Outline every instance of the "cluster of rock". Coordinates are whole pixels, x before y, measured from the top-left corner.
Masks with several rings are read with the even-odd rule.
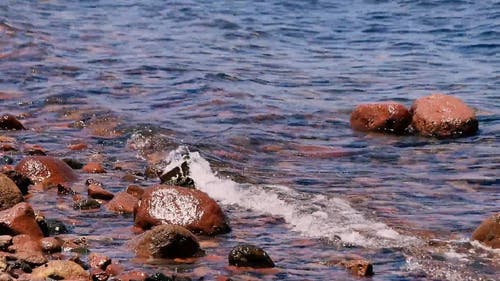
[[[396,134],[408,134],[417,133],[421,136],[443,138],[450,138],[473,135],[478,131],[478,121],[476,118],[474,110],[467,106],[464,102],[457,98],[452,96],[441,94],[433,94],[416,99],[410,109],[399,103],[395,102],[387,102],[364,104],[358,105],[351,114],[350,121],[351,127],[355,130],[369,132],[376,132]]]

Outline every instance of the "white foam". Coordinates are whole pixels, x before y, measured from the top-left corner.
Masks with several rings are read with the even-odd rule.
[[[189,152],[189,159],[190,176],[194,181],[197,188],[205,192],[210,196],[224,204],[233,204],[259,212],[283,217],[293,230],[309,237],[316,238],[323,238],[335,240],[340,237],[343,242],[364,247],[401,247],[416,243],[419,239],[399,234],[385,224],[368,219],[349,205],[346,201],[339,198],[325,196],[318,194],[307,194],[298,192],[285,186],[258,186],[247,184],[240,184],[228,179],[218,177],[212,170],[208,161],[197,152]],[[168,160],[172,160],[171,163],[179,163],[180,159],[186,159],[178,154],[188,151],[186,147],[182,147],[169,154]]]

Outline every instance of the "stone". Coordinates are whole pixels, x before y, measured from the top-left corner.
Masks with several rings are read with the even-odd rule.
[[[32,181],[36,183],[41,183],[44,187],[62,185],[76,181],[78,177],[72,169],[63,161],[57,158],[49,156],[30,156],[22,159],[16,166],[16,171],[27,177]]]
[[[6,251],[11,244],[12,246],[12,236],[8,235],[0,235],[0,250],[2,251]]]
[[[266,252],[262,249],[253,245],[243,244],[235,247],[231,250],[228,256],[229,265],[240,267],[266,268],[271,268],[275,266],[274,262],[272,260]]]
[[[79,200],[73,204],[73,209],[78,210],[86,210],[99,209],[101,205],[97,200],[91,198],[87,198],[87,199],[84,198]]]
[[[12,256],[18,261],[28,263],[26,264],[37,266],[46,263],[47,259],[43,256],[41,244],[39,238],[28,236],[30,235],[22,234],[13,237],[12,244],[8,249],[11,252],[16,252]]]
[[[91,184],[89,185],[88,186],[88,193],[89,197],[96,199],[109,200],[113,199],[114,195],[114,194],[108,191],[101,186],[103,185],[95,184]]]
[[[129,214],[134,212],[134,209],[137,203],[138,203],[138,199],[132,195],[126,192],[122,191],[122,192],[117,193],[114,198],[105,205],[108,210],[115,213],[118,213],[122,214],[127,213]]]
[[[412,127],[420,134],[424,136],[443,138],[466,136],[475,134],[478,129],[478,121],[476,118],[474,110],[466,105],[462,100],[452,96],[441,94],[433,94],[416,99],[411,107],[412,119]]]
[[[173,168],[169,171],[164,173],[159,176],[161,183],[161,184],[179,186],[185,187],[194,188],[194,181],[189,176],[189,167],[186,161],[185,161],[179,166],[177,166]]]
[[[0,174],[0,211],[10,208],[19,203],[23,201],[23,194],[15,183],[7,176],[3,174]]]
[[[27,195],[28,191],[29,185],[33,184],[33,183],[29,178],[14,170],[10,170],[3,173],[12,180],[16,185],[19,189],[23,195]]]
[[[107,256],[103,254],[97,253],[90,253],[88,257],[88,260],[90,268],[95,268],[103,270],[105,270],[107,266],[111,264],[111,259]]]
[[[498,213],[484,220],[477,228],[473,233],[471,239],[476,240],[487,246],[488,246],[494,249],[500,249],[500,213]]]
[[[105,272],[110,276],[115,276],[119,275],[124,271],[124,267],[120,264],[115,263],[111,263],[111,264],[107,266]]]
[[[91,268],[90,270],[91,280],[94,281],[104,281],[108,280],[110,276],[108,273],[101,269],[97,268]]]
[[[213,235],[230,232],[230,228],[223,212],[218,204],[204,192],[197,190],[180,187],[163,185],[156,185],[145,190],[141,199],[138,203],[134,213],[136,226],[146,229],[159,224],[171,224],[180,225],[185,227],[192,232],[198,234]]]
[[[50,219],[42,218],[37,220],[38,224],[42,231],[45,237],[46,236],[51,236],[63,234],[67,234],[69,232],[67,228],[64,223],[56,219]]]
[[[4,114],[0,116],[0,130],[25,130],[25,128],[19,120],[14,116],[10,114]]]
[[[79,160],[71,158],[63,158],[62,161],[64,162],[73,169],[76,170],[82,169],[84,165]]]
[[[373,270],[373,266],[371,262],[365,260],[359,259],[356,260],[352,260],[342,261],[341,260],[340,265],[344,266],[350,273],[357,276],[366,277],[372,276],[374,274]]]
[[[145,258],[164,258],[191,257],[200,252],[200,246],[195,236],[188,230],[182,226],[174,225],[158,225],[140,235],[135,250],[137,256]]]
[[[122,281],[143,281],[147,278],[147,274],[144,272],[136,270],[132,271],[130,271],[122,273],[123,274],[118,275],[116,279]]]
[[[84,166],[83,166],[82,170],[87,173],[106,173],[106,172],[102,164],[95,162],[89,162],[89,163]]]
[[[350,121],[351,128],[358,131],[371,132],[377,132],[401,134],[405,132],[406,128],[411,124],[411,115],[408,109],[404,105],[394,102],[383,102],[381,103],[361,104],[356,107],[351,114]]]
[[[22,202],[7,210],[0,211],[0,234],[16,235],[21,234],[27,234],[33,237],[37,237],[39,238],[43,237],[43,233],[35,219],[35,215],[34,211],[30,205],[26,202]]]
[[[33,280],[45,280],[48,278],[59,280],[63,279],[66,280],[83,280],[88,281],[89,275],[81,266],[76,263],[72,261],[62,260],[52,260],[45,264],[41,266],[34,269],[31,276]]]
[[[62,250],[62,246],[64,242],[63,240],[57,237],[45,237],[40,240],[41,247],[43,252],[50,253],[54,253],[59,252]]]
[[[136,185],[129,185],[126,190],[127,193],[132,195],[138,199],[140,200],[142,196],[143,192],[144,194],[144,189]]]

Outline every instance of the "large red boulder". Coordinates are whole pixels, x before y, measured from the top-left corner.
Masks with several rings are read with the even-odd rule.
[[[135,249],[136,254],[138,257],[151,258],[164,258],[191,257],[200,252],[200,246],[195,236],[188,230],[182,226],[174,225],[159,225],[143,233],[138,239]]]
[[[23,158],[16,166],[16,171],[29,178],[36,183],[40,183],[44,186],[54,186],[60,184],[65,184],[73,182],[77,180],[77,176],[71,167],[61,160],[57,158],[49,156],[32,156]]]
[[[0,234],[7,234],[11,235],[26,234],[32,237],[36,237],[40,238],[43,237],[43,233],[35,219],[34,211],[30,205],[26,202],[22,202],[9,209],[4,210],[0,212]]]
[[[352,129],[360,131],[394,133],[399,134],[404,132],[411,122],[411,115],[408,109],[404,105],[394,102],[383,102],[381,103],[362,104],[357,106],[351,114],[350,121]]]
[[[477,229],[473,232],[472,236],[472,240],[476,240],[492,248],[496,249],[500,249],[500,212],[488,218],[481,223]]]
[[[9,208],[22,201],[23,201],[23,197],[22,193],[15,183],[7,176],[3,174],[0,174],[0,210],[4,210]]]
[[[476,118],[474,110],[468,106],[461,100],[452,96],[441,94],[434,94],[416,99],[411,108],[412,116],[412,127],[420,134],[424,136],[431,136],[440,138],[457,137],[471,135],[475,134],[478,129],[478,121]]]
[[[223,212],[217,203],[205,193],[201,191],[193,189],[181,187],[164,185],[156,185],[145,190],[134,213],[135,215],[135,225],[147,229],[153,226],[161,224],[171,224],[183,226],[195,233],[210,235],[229,232],[230,228]]]

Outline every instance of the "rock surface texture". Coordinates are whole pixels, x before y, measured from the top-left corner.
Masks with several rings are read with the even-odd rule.
[[[74,182],[77,178],[77,176],[70,166],[61,160],[57,158],[49,156],[33,156],[24,158],[16,165],[16,171],[27,177],[35,183],[42,183],[43,186],[55,186],[58,184],[64,184]]]
[[[266,252],[262,249],[253,245],[240,245],[233,248],[230,252],[228,257],[229,265],[240,267],[268,268],[271,268],[275,266],[274,262],[272,260]]]
[[[372,132],[380,132],[400,134],[404,132],[411,122],[411,115],[407,108],[403,105],[395,102],[385,102],[381,103],[363,104],[357,106],[351,114],[350,121],[351,126],[354,130]]]
[[[496,249],[500,249],[500,212],[488,218],[481,223],[477,229],[473,232],[472,236],[472,240],[476,240],[492,248]]]
[[[0,210],[4,210],[14,206],[14,205],[23,201],[23,194],[14,182],[7,176],[3,174],[0,174]]]
[[[140,236],[136,247],[135,247],[137,256],[142,257],[164,258],[191,257],[200,252],[200,246],[195,236],[188,230],[182,226],[174,225],[158,225],[147,231]]]
[[[0,233],[3,234],[15,235],[20,234],[26,234],[32,237],[43,237],[43,233],[35,219],[34,211],[28,203],[22,202],[9,209],[4,210],[0,212]]]

